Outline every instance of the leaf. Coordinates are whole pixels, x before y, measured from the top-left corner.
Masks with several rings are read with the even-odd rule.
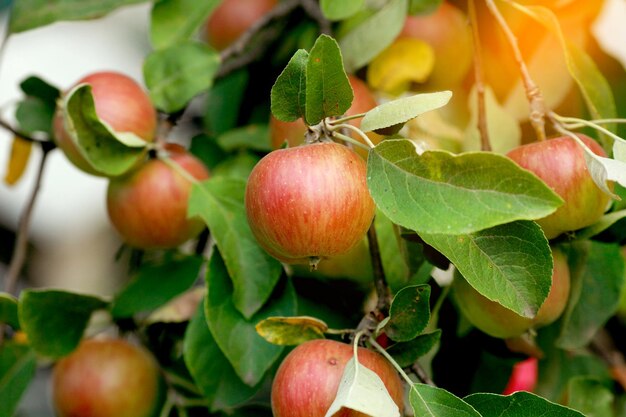
[[[78,147],[81,153],[95,170],[105,175],[116,176],[123,174],[135,165],[139,159],[145,155],[146,142],[140,138],[129,132],[115,132],[105,123],[98,118],[90,85],[82,84],[77,86],[68,93],[64,101],[64,122],[68,132]]]
[[[57,0],[53,1],[47,0],[20,0],[14,2],[13,8],[11,13],[9,31],[12,33],[22,32],[52,23],[57,21],[68,20],[81,20],[97,18],[105,15],[121,6],[140,3],[146,0]]]
[[[507,396],[485,393],[472,394],[463,399],[469,403],[484,417],[535,417],[539,416],[562,417],[583,417],[583,414],[571,409],[549,401],[532,393],[521,391]]]
[[[263,305],[271,294],[280,277],[282,266],[279,262],[264,251],[258,244],[251,231],[248,223],[244,205],[244,199],[246,182],[238,179],[216,177],[198,184],[194,184],[189,201],[188,216],[199,216],[206,222],[221,253],[234,286],[233,301],[235,307],[249,320]]]
[[[428,324],[430,319],[430,285],[417,285],[404,288],[395,295],[390,307],[389,320],[385,326],[384,329],[388,337],[397,342],[406,342],[411,340],[418,336],[424,330]]]
[[[597,222],[592,225],[585,228],[579,231],[575,232],[576,239],[587,239],[597,235],[605,231],[618,222],[626,217],[626,209],[622,209],[622,210],[611,212],[602,216]]]
[[[56,87],[48,83],[42,79],[34,76],[29,76],[20,83],[20,88],[25,95],[36,98],[53,107],[55,106],[57,100],[61,95],[61,91]]]
[[[266,124],[254,124],[230,130],[217,138],[217,143],[226,151],[233,151],[242,148],[265,152],[271,151],[269,128]]]
[[[570,379],[568,386],[568,406],[579,411],[588,417],[611,417],[614,415],[613,406],[614,396],[610,389],[598,379],[587,377],[577,377]]]
[[[207,289],[204,287],[193,287],[187,291],[177,296],[155,310],[145,319],[144,324],[149,325],[156,323],[181,323],[189,321],[193,317],[198,305],[202,303]]]
[[[209,403],[211,411],[230,409],[248,400],[258,391],[259,387],[250,387],[242,382],[227,359],[220,350],[209,330],[204,311],[204,303],[201,303],[196,313],[189,324],[185,333],[183,344],[183,355],[185,363],[193,379],[205,398]]]
[[[327,19],[333,21],[343,20],[357,13],[364,5],[364,0],[344,0],[340,1],[332,0],[321,0],[320,5],[322,12]]]
[[[369,85],[373,90],[383,92],[395,96],[405,92],[410,89],[412,83],[422,83],[426,81],[434,68],[435,58],[434,49],[427,43],[419,39],[404,37],[396,40],[369,63],[367,70],[367,80]]]
[[[371,416],[382,417],[400,417],[400,411],[387,390],[383,382],[375,372],[360,364],[356,354],[346,363],[338,389],[336,397],[326,413],[324,417],[331,417],[345,407]]]
[[[442,331],[439,329],[431,333],[423,334],[407,342],[403,342],[395,343],[386,350],[396,361],[403,368],[412,366],[418,359],[431,351],[440,340]]]
[[[7,185],[14,185],[21,179],[27,167],[30,158],[32,147],[32,142],[21,138],[18,135],[13,138],[7,169],[5,175],[4,180]]]
[[[51,136],[52,119],[53,120],[55,109],[54,105],[51,106],[39,99],[34,97],[27,97],[27,98],[19,102],[17,107],[15,116],[21,131],[31,135],[41,131]]]
[[[239,179],[243,180],[247,180],[251,172],[262,157],[252,152],[237,152],[237,153],[228,157],[211,170],[212,174],[216,177],[220,176]]]
[[[563,316],[563,325],[557,345],[564,349],[576,349],[587,345],[596,333],[617,310],[620,295],[624,282],[624,261],[616,244],[608,244],[590,241],[583,241],[573,247],[573,258],[578,261],[570,267],[572,278],[569,303]]]
[[[418,14],[426,14],[434,12],[441,4],[443,0],[409,0],[409,14],[413,15]]]
[[[206,99],[206,110],[204,116],[204,123],[205,131],[213,136],[221,135],[231,129],[235,128],[237,124],[239,113],[242,107],[241,105],[248,85],[249,78],[249,72],[243,68],[217,80],[208,92]]]
[[[373,198],[380,210],[393,222],[417,232],[455,234],[469,233],[516,220],[541,218],[555,211],[563,200],[532,173],[522,169],[507,157],[487,152],[475,152],[456,155],[443,151],[426,151],[419,156],[412,142],[405,140],[385,140],[371,151],[368,160],[368,185]]]
[[[236,308],[233,302],[233,288],[219,251],[215,249],[209,262],[207,277],[208,294],[205,305],[205,312],[210,331],[220,349],[232,365],[240,379],[249,386],[255,386],[260,382],[265,374],[279,358],[284,348],[269,343],[256,333],[255,324],[268,317],[277,316],[292,316],[296,314],[297,307],[295,291],[289,281],[277,287],[273,296],[272,301],[247,320]]]
[[[0,416],[7,417],[13,416],[23,394],[26,390],[35,374],[36,368],[36,356],[30,347],[5,341],[0,347],[0,400]]]
[[[25,289],[20,295],[18,308],[21,326],[25,332],[32,347],[37,353],[52,358],[58,358],[68,354],[77,346],[81,339],[84,331],[93,312],[107,307],[107,303],[103,300],[94,296],[85,295],[57,290],[35,289]]]
[[[435,248],[450,260],[470,284],[482,295],[525,317],[534,317],[550,291],[553,264],[550,247],[541,229],[536,223],[527,221],[518,221],[466,235],[420,234],[424,241]]]
[[[350,108],[354,95],[346,73],[343,67],[341,52],[337,43],[334,39],[326,35],[319,36],[310,52],[306,67],[306,99],[305,112],[307,124],[314,125],[320,122],[323,118],[342,115]]]
[[[339,40],[339,44],[343,55],[345,68],[347,72],[352,73],[369,63],[375,57],[388,46],[393,42],[402,29],[406,17],[408,4],[407,0],[389,0],[381,9],[344,35]]]
[[[130,317],[138,313],[155,309],[161,306],[171,299],[189,289],[197,281],[204,258],[197,256],[188,256],[180,259],[168,260],[162,263],[153,265],[143,265],[132,281],[115,296],[111,309],[111,313],[115,318]]]
[[[18,303],[16,298],[10,294],[4,292],[0,292],[0,328],[2,323],[6,324],[10,326],[15,330],[18,330],[20,327],[18,316]]]
[[[481,417],[481,415],[469,404],[445,390],[441,388],[434,387],[424,384],[413,384],[409,393],[409,400],[415,415],[422,417]]]
[[[310,340],[324,338],[324,333],[328,330],[328,326],[322,321],[313,317],[303,316],[295,317],[270,317],[260,322],[255,326],[257,333],[269,342],[278,345],[297,345]]]
[[[299,49],[292,57],[285,68],[278,77],[271,90],[271,111],[275,118],[281,121],[288,122],[294,121],[301,117],[305,117],[307,79],[307,66],[309,58],[309,53],[303,49]]]
[[[452,96],[452,92],[448,91],[418,94],[411,96],[398,99],[382,104],[367,112],[361,122],[361,129],[366,132],[384,128],[404,123],[426,112],[440,108],[446,105]]]
[[[205,23],[212,12],[219,4],[219,0],[200,1],[190,0],[160,0],[155,2],[151,13],[150,36],[154,49],[161,49],[169,47],[175,44],[189,40],[202,26]]]
[[[407,260],[408,255],[405,243],[398,235],[396,226],[378,209],[374,219],[375,223],[377,236],[382,263],[388,285],[394,294],[403,288],[408,284],[410,277],[409,266]]]
[[[208,90],[212,85],[215,74],[220,64],[219,54],[206,45],[199,42],[188,41],[183,43],[178,43],[167,48],[154,51],[145,59],[143,70],[144,77],[152,100],[157,108],[167,113],[172,113],[183,109],[191,99],[203,91]]]

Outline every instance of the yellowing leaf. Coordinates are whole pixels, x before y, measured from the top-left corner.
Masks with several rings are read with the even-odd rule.
[[[329,329],[325,322],[313,317],[303,316],[297,317],[270,317],[260,322],[256,326],[257,333],[271,343],[278,345],[296,345],[310,340],[324,338],[324,332]]]
[[[27,165],[31,154],[32,142],[16,136],[13,141],[8,165],[4,180],[7,185],[14,185],[22,177]]]
[[[435,60],[433,48],[424,41],[410,38],[399,38],[375,58],[369,65],[367,73],[367,81],[372,89],[384,92],[393,95],[397,95],[408,90],[412,82],[420,83],[426,81],[433,69]]]

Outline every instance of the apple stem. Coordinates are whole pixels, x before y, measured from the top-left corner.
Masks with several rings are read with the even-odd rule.
[[[358,141],[347,135],[337,132],[333,132],[333,137],[335,137],[351,144],[355,146],[357,146],[368,151],[370,150],[370,148],[362,143]]]
[[[599,125],[601,124],[626,123],[626,119],[606,119],[594,120],[588,121],[583,119],[571,117],[564,117],[557,114],[551,111],[550,116],[557,121],[564,124],[564,127],[571,129],[575,129],[587,126],[597,130],[618,141],[624,141],[624,139],[607,129]]]
[[[328,126],[329,130],[335,135],[339,134],[337,131],[341,129],[347,129],[351,130],[356,133],[362,138],[369,148],[374,148],[375,146],[366,134],[358,128],[352,125],[346,123],[342,123],[334,126]],[[342,135],[343,137],[348,136],[346,135]],[[357,143],[361,143],[357,141]],[[341,138],[344,140],[346,139]],[[355,142],[350,142],[353,143]]]
[[[358,114],[357,114],[346,116],[332,120],[328,121],[328,124],[333,125],[344,123],[351,120],[364,117],[367,113],[360,113]]]
[[[530,107],[530,112],[529,119],[536,133],[538,141],[546,140],[545,127],[545,122],[546,108],[542,93],[532,78],[522,55],[517,38],[498,9],[493,0],[485,0],[485,3],[503,31],[512,49],[520,71],[526,94]]]
[[[476,12],[476,8],[474,0],[469,0],[468,8],[472,31],[472,35],[474,50],[474,57],[473,61],[476,91],[477,97],[478,114],[477,127],[479,131],[481,140],[481,151],[492,151],[487,123],[487,116],[485,100],[485,89],[482,58],[482,49],[480,43],[480,37],[478,27],[478,21]]]
[[[200,181],[193,176],[175,161],[168,156],[163,154],[159,153],[157,157],[167,165],[173,169],[184,178],[193,184],[198,184]]]

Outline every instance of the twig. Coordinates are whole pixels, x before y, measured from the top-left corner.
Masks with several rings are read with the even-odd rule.
[[[39,143],[44,143],[49,144],[54,148],[54,144],[48,138],[31,136],[23,132],[19,131],[12,126],[6,121],[0,118],[0,126],[14,135],[19,137],[27,141]]]
[[[435,387],[436,385],[434,382],[426,372],[417,361],[411,366],[411,371],[417,376],[419,380],[428,385]]]
[[[537,135],[537,139],[541,141],[546,139],[545,128],[545,122],[546,108],[542,93],[530,75],[528,68],[523,59],[516,36],[512,31],[504,18],[498,9],[493,0],[484,0],[491,13],[496,19],[499,25],[504,32],[512,49],[520,71],[526,94],[530,107],[530,121]]]
[[[481,142],[481,150],[486,151],[492,151],[487,124],[487,118],[485,100],[485,89],[482,58],[482,50],[480,42],[480,37],[478,27],[478,21],[476,12],[476,8],[474,0],[469,0],[468,5],[469,14],[471,25],[474,50],[474,60],[473,60],[475,80],[475,84],[477,96],[478,114],[477,126],[480,134]]]
[[[590,347],[595,352],[608,364],[612,373],[613,377],[617,383],[619,383],[622,389],[626,389],[626,361],[623,354],[616,347],[610,335],[606,329],[601,329],[592,340]]]

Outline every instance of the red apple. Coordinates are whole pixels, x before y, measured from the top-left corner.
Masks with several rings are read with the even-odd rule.
[[[249,176],[245,197],[245,204],[250,227],[260,245],[273,256],[286,263],[314,263],[321,259],[346,253],[361,241],[370,226],[375,213],[375,205],[369,193],[366,181],[366,165],[362,158],[345,146],[332,142],[321,142],[313,144],[278,150],[269,153],[257,164]]]
[[[150,417],[155,415],[160,404],[160,377],[158,364],[151,354],[144,348],[120,339],[92,339],[84,341],[69,355],[60,360],[54,368],[52,379],[52,401],[58,417]]]
[[[531,357],[515,364],[512,371],[510,378],[503,392],[503,395],[508,395],[520,391],[532,392],[537,384],[538,372],[538,362],[537,358]]]
[[[482,295],[469,284],[457,270],[455,274],[453,285],[454,300],[465,317],[476,327],[482,331],[494,337],[503,338],[513,338],[521,335],[530,329],[545,326],[555,321],[563,312],[569,299],[570,283],[570,272],[566,257],[559,249],[553,249],[554,266],[549,294],[534,318],[523,317]]]
[[[330,340],[319,339],[303,343],[290,352],[281,364],[275,376],[272,387],[271,397],[272,409],[274,417],[323,417],[336,397],[337,392],[345,366],[353,355],[353,349],[350,345]],[[373,371],[380,377],[394,401],[402,413],[404,391],[402,383],[394,367],[380,354],[361,347],[358,350],[358,362]],[[365,417],[365,414],[344,408],[333,417]]]
[[[224,49],[235,41],[258,20],[276,6],[278,0],[223,0],[217,8],[212,13],[206,25],[206,33],[209,44],[219,50]]]
[[[110,180],[107,195],[107,206],[109,217],[113,225],[127,243],[132,246],[146,249],[175,247],[195,236],[205,227],[200,219],[187,217],[188,200],[191,191],[192,183],[164,161],[157,159],[150,159],[142,165],[125,175]],[[201,161],[186,151],[182,146],[175,144],[166,144],[165,149],[169,154],[170,159],[197,180],[203,180],[209,177],[208,170]]]
[[[87,83],[91,86],[96,113],[101,120],[106,123],[116,132],[130,132],[149,142],[154,140],[157,122],[157,114],[148,95],[138,83],[126,75],[115,72],[96,72],[79,80],[75,85]],[[65,126],[64,116],[64,109],[59,105],[53,123],[54,138],[58,147],[62,149],[70,161],[81,170],[96,175],[102,175],[92,167],[81,153]]]
[[[527,144],[510,151],[507,155],[520,166],[533,172],[558,194],[564,200],[564,204],[552,214],[537,221],[542,228],[547,238],[552,239],[565,232],[572,231],[588,226],[596,222],[603,214],[608,207],[610,197],[597,187],[588,171],[584,156],[584,151],[571,137],[563,136],[543,141]],[[606,156],[605,152],[599,144],[585,135],[579,135],[583,142],[597,155]]]

